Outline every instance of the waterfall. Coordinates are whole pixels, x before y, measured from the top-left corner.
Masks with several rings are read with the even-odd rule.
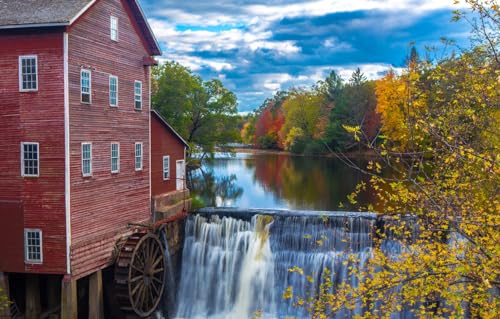
[[[274,262],[269,241],[271,221],[263,216],[255,216],[251,221],[247,221],[213,215],[209,218],[198,216],[188,218],[186,225],[186,235],[183,256],[177,318],[221,318],[228,319],[253,317],[253,311],[275,312]]]
[[[161,313],[157,313],[157,318],[164,318],[168,319],[174,317],[176,304],[176,296],[175,291],[176,291],[174,271],[173,269],[171,257],[169,250],[167,238],[166,228],[160,232],[161,240],[165,248],[165,278],[166,282],[164,288],[161,305]]]
[[[357,278],[349,274],[348,267],[363,268],[372,253],[372,239],[376,218],[374,214],[346,213],[326,213],[306,214],[299,212],[270,212],[260,211],[256,214],[248,209],[243,215],[227,210],[220,214],[214,212],[190,216],[187,220],[178,300],[175,318],[190,319],[246,319],[255,318],[276,319],[288,316],[299,319],[309,318],[304,309],[294,306],[291,300],[285,300],[282,295],[288,287],[292,287],[295,295],[306,296],[319,291],[319,284],[325,276],[325,269],[330,270],[329,275],[334,287],[343,282],[357,283]],[[352,310],[344,310],[337,313],[335,318],[349,318],[364,310],[359,306]],[[297,266],[303,270],[303,275],[288,270]],[[411,318],[402,314],[395,314],[391,318]],[[397,252],[402,248],[389,246],[386,249]]]
[[[292,318],[299,319],[309,318],[306,310],[293,304],[292,300],[282,298],[288,287],[293,287],[294,296],[306,297],[317,294],[326,275],[331,279],[333,291],[339,284],[347,282],[355,286],[358,279],[348,269],[363,269],[372,255],[373,239],[376,228],[384,230],[384,223],[391,222],[377,220],[376,215],[371,213],[278,211],[218,209],[205,209],[198,214],[189,216],[186,221],[180,283],[178,289],[176,306],[167,309],[175,309],[174,315],[158,314],[157,318],[196,319],[249,319],[253,318],[272,319]],[[396,239],[387,232],[388,238],[382,242],[382,249],[395,258],[404,249]],[[366,310],[357,305],[354,309],[338,311],[332,319],[350,318]],[[391,319],[413,319],[412,312],[404,307],[402,311],[391,315]],[[410,233],[418,233],[418,227],[410,223]]]

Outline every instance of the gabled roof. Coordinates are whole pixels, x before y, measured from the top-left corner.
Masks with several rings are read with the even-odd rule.
[[[0,29],[9,29],[32,28],[47,27],[70,26],[94,4],[97,0],[0,0]],[[128,5],[131,7],[133,16],[147,42],[152,55],[161,55],[161,50],[155,37],[137,0],[127,0]]]
[[[189,145],[168,123],[156,110],[151,110],[151,114],[157,118],[158,118],[160,122],[178,138],[188,149],[189,147]]]
[[[62,25],[60,26],[69,25],[82,14],[96,1],[94,0],[0,0],[0,28],[11,28],[34,27],[48,25],[53,26]]]

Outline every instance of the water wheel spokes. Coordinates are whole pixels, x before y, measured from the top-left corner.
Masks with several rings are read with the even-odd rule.
[[[163,293],[165,282],[165,259],[162,245],[157,236],[148,233],[134,235],[129,238],[122,249],[115,267],[115,282],[119,291],[118,297],[122,310],[136,313],[139,317],[146,317],[152,314],[156,309],[161,299]]]

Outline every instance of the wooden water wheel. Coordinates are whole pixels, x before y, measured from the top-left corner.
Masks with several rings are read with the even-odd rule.
[[[118,300],[121,309],[127,312],[132,312],[141,317],[147,317],[155,311],[161,299],[165,283],[165,259],[163,247],[158,237],[150,233],[137,233],[129,237],[121,249],[115,267],[115,282]]]

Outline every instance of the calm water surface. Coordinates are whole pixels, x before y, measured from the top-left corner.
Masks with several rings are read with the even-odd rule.
[[[294,156],[279,154],[263,154],[237,153],[232,156],[225,154],[217,154],[215,159],[198,170],[191,172],[191,183],[190,188],[193,193],[201,197],[207,206],[220,207],[259,208],[311,210],[338,210],[341,201],[346,207],[341,209],[352,209],[356,208],[347,206],[346,196],[353,192],[360,181],[368,178],[357,170],[348,166],[340,160],[335,158]],[[373,202],[368,194],[363,194],[359,201],[364,203]],[[358,165],[365,166],[366,160],[357,160]]]

